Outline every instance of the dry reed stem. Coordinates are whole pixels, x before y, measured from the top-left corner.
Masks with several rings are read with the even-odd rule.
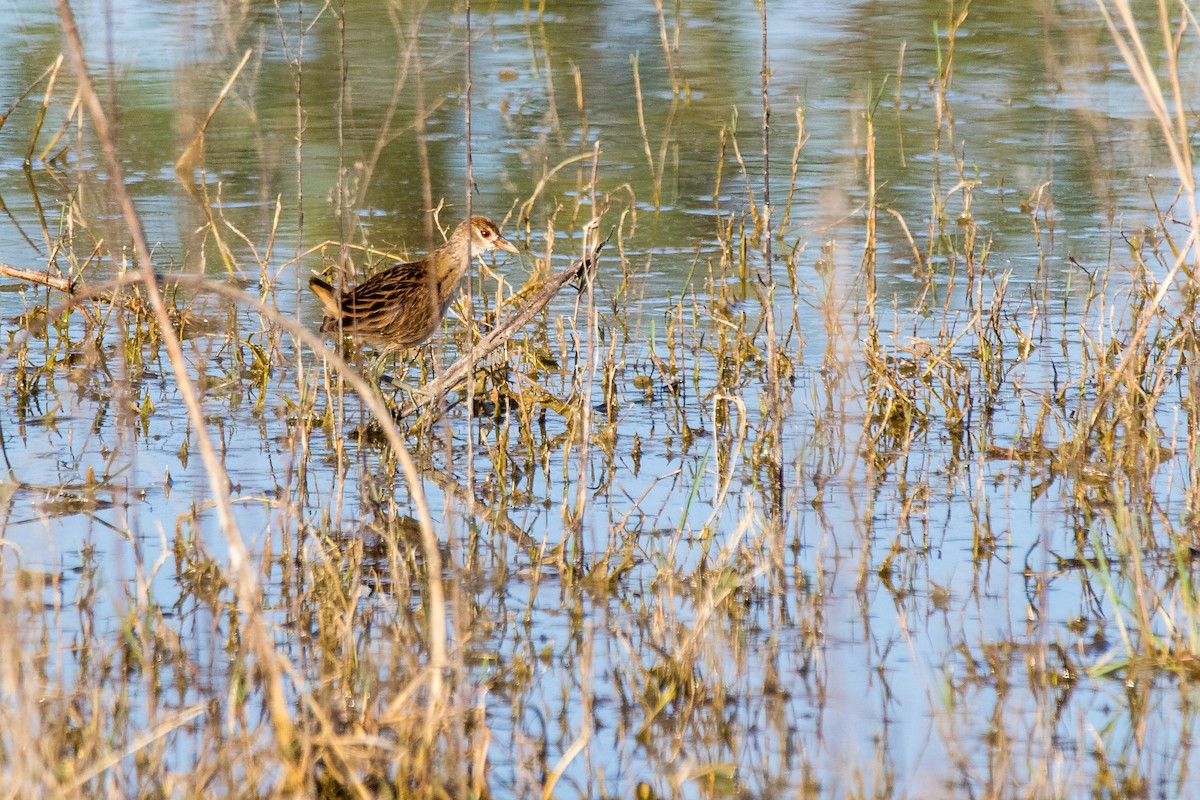
[[[59,788],[68,792],[80,791],[87,783],[113,767],[126,758],[133,755],[171,733],[183,727],[208,711],[208,703],[196,703],[169,715],[166,719],[160,721],[149,730],[145,730],[122,748],[109,754],[98,762],[88,766],[86,770],[73,776],[69,782],[62,783]]]
[[[249,629],[247,643],[258,656],[259,666],[264,671],[269,713],[275,727],[276,741],[286,762],[294,766],[291,756],[295,742],[294,731],[283,690],[280,663],[281,657],[267,633],[261,615],[261,589],[232,510],[229,492],[230,482],[213,444],[196,390],[188,374],[179,338],[174,329],[154,272],[153,261],[140,219],[124,180],[123,168],[105,110],[91,81],[78,28],[67,0],[57,0],[58,11],[82,98],[91,118],[112,178],[112,189],[119,203],[134,246],[142,276],[142,283],[160,330],[161,337],[193,427],[218,515],[219,527],[229,552],[230,566],[236,576],[233,585],[240,613]],[[298,777],[292,768],[286,780],[289,786],[297,785]]]
[[[180,181],[185,187],[190,188],[192,183],[189,172],[203,159],[204,145],[204,138],[208,128],[222,104],[251,57],[254,49],[247,49],[239,63],[225,83],[200,125],[193,139],[176,161],[175,172]]]
[[[593,158],[592,152],[586,152],[565,159],[548,171],[544,172],[527,200],[519,206],[517,224],[520,225],[523,219],[527,225],[532,215],[532,210],[537,200],[558,172],[571,164]]]
[[[1163,0],[1158,3],[1164,39],[1163,46],[1167,51],[1170,77],[1173,90],[1173,104],[1177,114],[1174,123],[1160,83],[1155,73],[1154,64],[1144,45],[1131,9],[1127,0],[1112,0],[1124,25],[1125,34],[1117,25],[1108,7],[1109,0],[1095,0],[1105,21],[1111,36],[1149,107],[1158,122],[1173,163],[1179,171],[1178,178],[1189,193],[1192,215],[1196,214],[1194,177],[1190,169],[1191,157],[1187,134],[1186,109],[1188,105],[1184,100],[1178,78],[1178,60],[1174,56],[1173,40],[1166,29],[1167,15]]]
[[[663,51],[669,78],[671,82],[673,95],[678,96],[680,92],[680,82],[676,73],[679,68],[675,63],[672,57],[672,49],[667,32],[664,8],[662,0],[654,0],[658,18],[658,29],[660,41]],[[676,27],[676,37],[678,37],[678,27]],[[676,46],[679,39],[676,38]]]
[[[637,114],[642,143],[652,178],[652,195],[654,207],[659,208],[661,201],[660,191],[661,187],[661,175],[662,163],[656,168],[646,126],[639,66],[639,58],[637,53],[632,53],[630,57],[634,80]]]
[[[1181,92],[1178,74],[1178,60],[1174,42],[1167,30],[1167,11],[1161,0],[1158,5],[1164,38],[1163,47],[1169,52],[1166,61],[1173,92],[1172,101],[1178,116],[1173,120],[1152,60],[1147,53],[1127,0],[1112,0],[1124,26],[1124,33],[1110,12],[1107,0],[1095,0],[1111,35],[1158,124],[1176,170],[1182,192],[1188,201],[1190,214],[1189,235],[1183,246],[1176,250],[1174,262],[1163,277],[1149,303],[1142,311],[1130,341],[1126,346],[1119,362],[1109,375],[1103,377],[1084,434],[1091,435],[1103,414],[1107,400],[1126,377],[1126,373],[1139,357],[1140,345],[1145,338],[1153,318],[1174,286],[1175,278],[1188,262],[1189,253],[1200,253],[1197,243],[1200,232],[1200,212],[1197,205],[1197,196],[1184,109],[1187,104]]]
[[[21,91],[5,111],[0,114],[0,128],[2,128],[8,118],[41,81],[45,79],[53,73],[56,73],[60,66],[62,57],[60,56],[49,66],[39,76]]]
[[[39,160],[45,163],[51,163],[59,159],[70,148],[67,144],[47,160],[47,157],[70,126],[81,104],[81,98],[77,91],[62,125],[50,139],[39,155]]]
[[[49,107],[59,72],[65,56],[60,54],[52,64],[44,96],[35,121],[25,156],[25,164],[31,164],[37,140],[45,120],[46,113]]]
[[[209,126],[253,53],[253,49],[247,49],[242,58],[229,77],[205,116],[191,142],[176,161],[174,172],[177,180],[202,209],[226,269],[231,276],[235,275],[235,257],[222,236],[213,211],[214,203],[209,196],[208,183],[202,178],[198,186],[191,173],[196,169],[204,170],[204,157],[205,135]],[[234,228],[235,233],[242,234]],[[221,215],[224,220],[223,209]]]
[[[589,745],[593,732],[593,703],[589,693],[592,681],[593,634],[590,623],[585,628],[579,659],[581,663],[581,692],[583,696],[583,718],[579,734],[563,752],[549,774],[542,788],[542,799],[547,800],[554,797],[554,788],[561,779],[571,762]]]
[[[769,91],[771,73],[768,52],[768,0],[760,0],[761,30],[761,107],[762,183],[763,199],[760,220],[762,227],[762,270],[759,274],[756,289],[763,308],[766,343],[766,382],[765,391],[768,407],[765,423],[770,435],[773,453],[771,498],[769,516],[782,532],[782,507],[781,502],[783,483],[782,435],[784,414],[776,314],[775,310],[776,288],[773,260],[773,211],[770,188],[771,173],[770,158],[771,110]]]
[[[586,295],[586,312],[587,324],[584,374],[580,378],[581,398],[578,417],[578,454],[579,474],[572,523],[580,557],[583,557],[584,550],[580,534],[584,517],[590,483],[588,476],[589,451],[592,443],[592,424],[593,410],[591,398],[599,356],[598,347],[598,320],[595,299],[595,270],[581,268],[580,273],[583,289]],[[581,264],[586,260],[593,260],[600,246],[588,251],[588,244],[596,233],[599,220],[595,190],[597,169],[600,150],[598,141],[593,147],[591,176],[593,216],[584,230],[583,247],[591,256],[586,256],[576,263]]]

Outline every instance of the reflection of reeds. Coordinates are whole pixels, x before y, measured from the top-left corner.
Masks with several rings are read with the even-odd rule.
[[[83,45],[70,8],[64,0],[59,3],[59,12],[84,105],[87,109],[113,179],[112,186],[134,245],[142,277],[142,288],[158,323],[159,335],[167,351],[175,380],[192,421],[191,434],[198,444],[218,512],[220,530],[225,539],[240,620],[239,631],[263,675],[262,685],[275,739],[281,753],[292,753],[298,744],[284,692],[283,674],[291,669],[268,635],[261,611],[262,592],[247,549],[231,509],[230,482],[213,445],[207,422],[154,271],[154,262],[131,197],[125,185],[116,142],[107,121],[107,114],[91,83],[83,53]],[[402,466],[413,480],[409,488],[418,512],[425,541],[433,543],[432,552],[427,546],[425,555],[431,569],[430,585],[440,585],[440,556],[413,463],[393,423],[384,427]],[[430,641],[432,651],[444,650],[445,626],[438,624],[439,612],[430,614]],[[386,420],[386,411],[361,379],[351,374],[349,381],[357,390],[366,390],[364,401]],[[261,308],[285,327],[291,324],[297,337],[312,336],[260,304]],[[440,675],[431,679],[436,699]],[[288,783],[299,783],[304,779],[288,778]],[[441,658],[432,662],[440,668]]]
[[[181,395],[194,426],[192,432],[199,446],[217,509],[220,529],[228,549],[240,614],[243,618],[243,636],[265,674],[264,687],[276,738],[283,750],[293,747],[293,728],[282,692],[282,665],[264,627],[259,602],[261,592],[257,576],[251,568],[250,556],[232,511],[228,477],[214,447],[200,402],[154,271],[154,261],[131,196],[124,182],[122,164],[117,152],[117,144],[108,124],[106,112],[91,83],[81,38],[72,13],[65,0],[59,0],[58,9],[84,106],[88,112],[112,177],[112,189],[118,201],[135,250],[142,275],[142,286],[156,320]]]
[[[175,174],[178,181],[194,198],[205,214],[209,231],[213,237],[225,266],[231,277],[234,273],[235,258],[221,231],[224,226],[218,224],[214,211],[216,201],[208,194],[208,183],[205,177],[205,139],[206,133],[214,118],[253,54],[253,50],[247,50],[210,107],[204,119],[200,124],[192,140],[180,155],[175,164]],[[231,230],[253,247],[248,238],[234,227],[226,223]],[[199,173],[199,180],[195,180],[194,173]]]
[[[54,88],[64,57],[60,55],[50,67],[45,94],[36,119],[25,156],[25,163],[31,163],[36,145],[37,139],[40,134],[53,93]],[[52,140],[43,153],[43,160],[45,154],[54,144],[56,140]]]
[[[1166,366],[1159,361],[1175,349],[1191,374],[1200,362],[1200,345],[1193,336],[1173,334],[1174,330],[1195,330],[1197,302],[1191,285],[1200,263],[1200,214],[1192,155],[1192,136],[1186,109],[1190,106],[1179,70],[1185,37],[1200,35],[1200,24],[1186,4],[1180,4],[1178,22],[1173,25],[1165,3],[1157,4],[1158,42],[1162,57],[1152,56],[1128,0],[1097,0],[1097,5],[1117,47],[1157,124],[1180,185],[1175,202],[1185,203],[1187,238],[1181,243],[1173,239],[1174,216],[1158,209],[1158,228],[1131,248],[1142,284],[1135,299],[1136,321],[1121,352],[1109,354],[1110,368],[1100,374],[1093,408],[1080,430],[1087,442],[1079,441],[1073,457],[1085,460],[1097,438],[1105,461],[1153,474],[1171,450],[1159,442],[1155,411],[1166,387]],[[1154,543],[1139,512],[1124,498],[1125,481],[1119,482],[1114,496],[1112,519],[1118,559],[1126,559],[1118,570],[1105,558],[1103,542],[1092,543],[1101,561],[1094,573],[1113,606],[1128,614],[1138,634],[1135,641],[1117,616],[1124,656],[1110,655],[1097,671],[1106,672],[1119,668],[1135,671],[1143,659],[1174,669],[1190,669],[1200,651],[1200,602],[1186,577],[1168,592],[1146,581],[1146,562]],[[1187,576],[1194,545],[1192,538],[1169,528],[1179,574]],[[1169,255],[1154,257],[1166,270],[1157,277],[1143,259],[1147,239],[1159,236],[1169,245]],[[1200,486],[1200,460],[1189,458],[1188,516],[1194,520],[1200,512],[1196,486]],[[1187,405],[1187,452],[1195,454],[1200,446],[1200,410],[1194,402]],[[1168,316],[1164,307],[1168,297],[1182,296],[1179,310]],[[1136,503],[1138,480],[1129,476],[1130,503]],[[1177,279],[1181,271],[1188,280],[1181,286]],[[1165,77],[1155,66],[1165,64]],[[1163,327],[1169,332],[1163,343]]]
[[[2,128],[12,113],[32,92],[41,82],[46,81],[46,88],[29,141],[24,158],[26,164],[31,163],[46,115],[51,103],[53,92],[64,57],[60,54],[43,72],[18,95],[0,116],[0,128]],[[44,162],[60,159],[65,149],[59,151],[50,160],[45,157],[60,139],[76,110],[78,101],[78,97],[63,126],[51,139],[49,144],[44,147],[39,159]]]
[[[1030,188],[1020,213],[1040,261],[1031,281],[994,266],[985,189],[949,111],[951,77],[971,40],[953,41],[963,18],[956,8],[932,83],[935,161],[927,209],[890,206],[881,84],[864,86],[865,136],[847,158],[857,178],[833,189],[829,225],[792,232],[793,196],[806,201],[804,111],[798,108],[784,214],[770,184],[788,118],[772,125],[764,45],[761,126],[722,129],[713,191],[718,249],[698,244],[668,298],[639,297],[635,186],[611,187],[588,129],[584,71],[571,69],[583,136],[549,159],[513,204],[528,239],[543,222],[545,252],[526,288],[497,279],[479,326],[448,325],[449,351],[468,355],[418,385],[401,410],[437,409],[401,429],[379,393],[293,313],[281,313],[279,278],[317,251],[334,263],[391,254],[339,239],[278,264],[272,257],[292,202],[266,193],[265,225],[251,231],[206,196],[205,224],[242,240],[253,262],[221,248],[229,272],[262,279],[256,291],[196,276],[152,278],[144,241],[131,271],[111,282],[91,281],[98,260],[119,261],[119,246],[83,242],[90,205],[71,204],[61,229],[42,221],[54,258],[71,261],[70,277],[3,269],[12,278],[73,295],[62,309],[37,295],[6,354],[16,431],[0,430],[8,476],[0,485],[0,521],[30,495],[39,517],[93,519],[123,547],[82,553],[78,576],[39,575],[4,558],[0,630],[16,645],[0,655],[0,730],[33,731],[6,766],[28,792],[167,794],[182,785],[225,795],[252,785],[280,795],[456,797],[618,794],[595,767],[625,748],[659,773],[629,779],[629,793],[737,795],[760,780],[815,797],[841,778],[886,797],[897,792],[887,723],[875,731],[879,752],[825,766],[798,750],[823,746],[844,709],[828,665],[851,617],[874,647],[863,667],[886,704],[902,693],[954,764],[947,780],[984,796],[1056,788],[1022,770],[1068,756],[1000,715],[1025,702],[1057,737],[1086,675],[1123,672],[1131,717],[1162,702],[1152,685],[1164,669],[1189,674],[1198,644],[1190,546],[1197,505],[1193,289],[1194,241],[1175,230],[1173,202],[1147,228],[1116,237],[1111,265],[1062,264],[1066,289],[1053,283],[1055,210],[1049,183]],[[190,378],[195,385],[178,457],[200,454],[207,483],[180,519],[166,521],[158,564],[139,559],[157,532],[135,524],[146,477],[126,451],[164,432],[163,409]],[[57,485],[22,483],[16,442],[41,427],[60,437],[72,422],[59,403],[67,385],[99,400],[94,429],[141,437]],[[1027,582],[1030,628],[954,640],[928,671],[921,619],[985,616],[998,574]],[[365,165],[330,194],[330,206],[352,210],[403,122],[392,118],[414,62],[416,25],[395,7],[396,86]],[[633,141],[657,205],[673,175],[674,119],[645,116]],[[555,236],[584,226],[583,254],[600,216],[617,224],[599,277],[556,269]],[[223,525],[231,503],[263,508],[263,532],[230,549],[240,560],[208,554],[204,537],[214,505]],[[243,454],[256,423],[275,493],[230,492],[222,460]],[[231,323],[205,329],[204,351],[176,305],[191,296],[218,298]],[[742,756],[767,742],[800,742],[788,777]],[[887,235],[916,279],[912,298],[888,285]],[[1046,598],[1069,581],[1088,594],[1068,622]],[[1030,542],[1009,521],[1028,494],[1045,536]],[[893,650],[919,666],[916,684],[890,686]],[[1162,88],[1167,134],[1182,144],[1176,89]],[[687,92],[677,48],[664,38],[664,56],[679,94]],[[577,303],[546,304],[573,274],[582,278]],[[1190,485],[1163,485],[1163,467],[1186,459]],[[97,596],[125,590],[127,606],[111,621]],[[1173,396],[1188,430],[1162,442]],[[119,290],[160,291],[163,315]],[[178,750],[198,751],[195,776],[177,773]],[[953,587],[931,568],[943,552],[955,561]],[[125,584],[103,562],[133,552]],[[720,196],[724,180],[751,199],[732,209]],[[413,131],[444,98],[418,98]],[[167,391],[148,377],[167,349]],[[311,113],[296,88],[296,138]],[[429,206],[427,151],[414,162]],[[173,461],[161,493],[182,493]],[[177,607],[163,607],[162,580],[180,593]],[[1183,39],[1171,40],[1166,69],[1176,69]],[[979,715],[979,697],[994,698],[997,717]],[[977,750],[987,754],[988,775],[973,775]],[[1113,32],[1134,37],[1115,5]],[[1114,643],[1097,659],[1088,640]],[[374,425],[345,424],[360,409]],[[726,152],[741,174],[724,176]]]

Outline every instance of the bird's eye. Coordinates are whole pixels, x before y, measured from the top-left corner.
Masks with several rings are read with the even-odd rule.
[[[484,238],[490,238],[492,234],[489,230],[485,229],[480,230],[480,235]]]

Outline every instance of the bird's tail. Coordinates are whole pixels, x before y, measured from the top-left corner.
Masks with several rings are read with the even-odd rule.
[[[317,277],[312,277],[309,281],[309,287],[318,298],[327,313],[332,316],[336,316],[340,310],[334,294],[333,286],[328,282]]]
[[[340,315],[339,303],[332,285],[323,279],[312,277],[309,281],[309,286],[321,303],[326,313],[322,321],[321,332],[329,332],[337,329],[337,319]]]

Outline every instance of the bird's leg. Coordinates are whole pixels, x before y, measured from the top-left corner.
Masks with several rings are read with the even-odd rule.
[[[400,394],[410,383],[411,374],[414,366],[418,366],[422,351],[410,352],[397,358],[393,376],[382,376],[377,382],[382,394],[384,380],[392,387],[392,391],[389,405],[394,406]],[[394,354],[396,350],[384,352],[376,361],[381,367],[388,353]],[[424,366],[421,364],[422,378],[424,375]]]
[[[381,388],[385,384],[396,383],[392,376],[384,372],[391,351],[385,348],[374,352],[363,366],[364,378],[369,382]]]
[[[423,367],[422,383],[426,383],[436,378],[438,372],[437,361],[432,344],[427,343],[421,347],[424,369]]]

